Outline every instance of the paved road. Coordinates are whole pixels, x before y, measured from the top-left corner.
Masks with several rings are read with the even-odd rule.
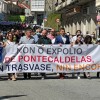
[[[40,80],[40,78],[36,79],[37,78],[34,78],[30,80],[24,80],[21,78],[20,78],[15,82],[11,81],[7,81],[6,79],[2,81],[1,79],[0,84],[0,100],[100,100],[100,79],[94,78],[90,80],[88,79],[81,79],[79,80],[70,78],[62,80],[56,78],[59,78],[55,75],[51,76],[49,74],[48,79],[44,80]]]

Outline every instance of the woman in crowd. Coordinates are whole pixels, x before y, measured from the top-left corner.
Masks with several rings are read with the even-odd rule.
[[[77,40],[76,38],[75,44],[79,45],[83,44],[82,39],[82,35],[80,34],[78,35],[77,36]],[[80,79],[80,73],[78,71],[77,75],[77,79]]]
[[[16,35],[15,35],[10,32],[8,32],[7,37],[7,41],[4,43],[4,47],[7,48],[9,46],[13,47],[15,45],[17,41],[17,39]],[[11,80],[16,81],[16,78],[15,73],[10,74],[9,72],[8,74],[8,80]],[[6,52],[7,54],[8,52],[8,48]],[[5,61],[8,63],[10,61]]]
[[[82,39],[82,35],[77,35],[77,40],[76,38],[75,44],[80,44],[78,45],[83,44]]]
[[[84,39],[84,43],[88,45],[88,44],[92,44],[92,37],[89,35],[87,35]],[[92,78],[90,76],[90,72],[85,72],[84,75],[85,78]]]

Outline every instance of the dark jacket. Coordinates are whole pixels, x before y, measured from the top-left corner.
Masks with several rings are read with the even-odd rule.
[[[66,38],[66,42],[64,43],[61,36],[62,35],[58,35],[55,40],[55,43],[53,44],[61,44],[59,43],[64,44],[70,44],[70,41],[68,36],[67,35],[63,36]]]
[[[45,36],[41,36],[43,37],[40,37],[39,41],[38,39],[38,44],[52,44],[51,40]]]

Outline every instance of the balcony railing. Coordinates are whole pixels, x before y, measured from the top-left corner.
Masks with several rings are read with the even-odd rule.
[[[58,11],[67,6],[71,5],[80,4],[80,5],[86,3],[87,2],[94,1],[92,0],[64,0],[63,2],[57,3],[56,4],[55,11]]]
[[[61,2],[58,2],[54,5],[56,6],[55,9],[57,11],[65,7],[66,6],[67,6],[73,3],[78,2],[78,0],[61,0]]]

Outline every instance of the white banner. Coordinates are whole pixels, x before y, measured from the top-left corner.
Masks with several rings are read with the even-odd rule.
[[[80,72],[96,72],[100,71],[100,46],[98,45],[75,45],[72,47],[69,45],[61,45],[63,46],[57,45],[38,45],[24,44],[19,46],[15,45],[13,46],[9,46],[5,48],[6,52],[5,56],[3,60],[3,65],[1,65],[0,70],[0,74],[7,73],[14,73],[31,72],[47,72],[45,73],[52,72],[61,72],[65,73]]]

